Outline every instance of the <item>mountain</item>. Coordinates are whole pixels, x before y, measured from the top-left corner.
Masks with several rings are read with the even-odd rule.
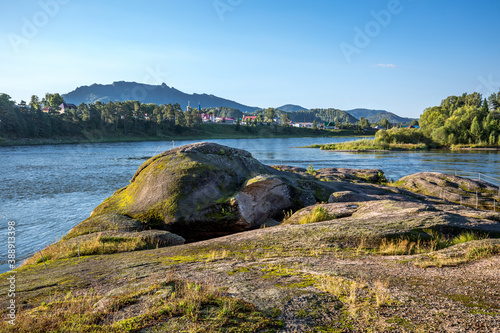
[[[72,103],[77,105],[81,103],[91,103],[99,101],[106,103],[110,101],[118,101],[137,100],[143,103],[168,104],[179,103],[183,109],[187,106],[189,101],[194,108],[200,103],[202,107],[219,107],[223,106],[238,109],[244,112],[252,112],[259,108],[244,105],[239,103],[212,95],[204,94],[188,94],[168,86],[164,83],[161,85],[151,85],[133,82],[118,81],[108,85],[96,84],[88,86],[81,86],[70,92],[62,95],[67,103]]]
[[[348,113],[359,120],[360,118],[361,117],[368,118],[382,112],[388,112],[385,110],[376,110],[360,108],[358,108],[356,109],[344,111]]]
[[[384,117],[391,123],[409,123],[417,118],[411,118],[401,117],[391,112],[384,110],[376,110],[359,108],[351,110],[344,111],[351,115],[359,120],[361,116],[367,118],[370,123],[376,123],[380,122]]]
[[[380,122],[383,118],[385,118],[391,123],[410,123],[414,120],[418,120],[419,119],[411,118],[401,117],[391,112],[384,111],[379,113],[378,113],[367,118],[370,123],[376,123]]]
[[[312,122],[315,120],[318,122],[336,122],[337,120],[343,123],[355,123],[359,120],[344,111],[336,109],[331,108],[329,109],[313,109],[306,111],[300,111],[292,112],[288,113],[290,120],[296,122]]]
[[[303,110],[308,111],[308,109],[298,105],[288,104],[287,104],[277,108],[276,109],[287,112],[292,112],[301,111]]]

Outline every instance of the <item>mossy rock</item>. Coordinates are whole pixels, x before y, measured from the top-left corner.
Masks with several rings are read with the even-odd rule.
[[[212,143],[201,142],[173,149],[153,157],[142,164],[134,175],[129,185],[117,191],[94,210],[89,218],[73,229],[66,238],[75,237],[79,235],[106,230],[130,230],[140,231],[153,229],[169,231],[190,240],[209,238],[219,235],[256,228],[270,219],[279,219],[283,211],[296,210],[320,201],[326,201],[333,190],[330,185],[302,175],[278,170],[262,164],[245,151]],[[251,207],[242,205],[244,195],[252,193]],[[281,190],[273,189],[274,185],[279,186]]]

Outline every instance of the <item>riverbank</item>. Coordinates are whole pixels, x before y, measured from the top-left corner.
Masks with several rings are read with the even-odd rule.
[[[14,272],[2,274],[0,278],[15,279],[16,294],[12,299],[7,288],[0,290],[2,314],[15,313],[15,326],[0,322],[0,331],[157,332],[249,332],[364,331],[493,331],[499,325],[500,227],[500,214],[451,203],[452,197],[438,197],[444,188],[447,193],[478,195],[489,200],[499,189],[484,183],[438,173],[421,173],[409,176],[389,186],[380,183],[385,176],[382,170],[321,169],[312,174],[303,169],[282,165],[271,168],[261,164],[244,151],[225,146],[197,143],[158,155],[142,164],[127,187],[115,193],[94,210],[94,215],[81,223],[58,242],[42,250]],[[232,225],[238,226],[238,233],[183,245],[174,232],[197,233],[201,230],[220,231]],[[258,204],[268,196],[286,207]],[[158,221],[166,217],[170,216],[169,228],[180,227],[169,232]],[[256,222],[241,232],[242,222],[251,220]],[[14,300],[14,312],[9,312],[10,299]],[[142,213],[143,208],[155,212],[148,215]],[[178,179],[184,180],[183,187],[178,187]],[[190,204],[195,196],[198,206]],[[304,207],[293,207],[302,201]],[[275,215],[283,209],[284,216]]]
[[[0,146],[37,145],[67,144],[90,143],[134,142],[147,141],[191,140],[230,139],[278,138],[322,137],[347,137],[366,136],[366,134],[353,130],[331,130],[289,127],[286,128],[262,125],[260,126],[249,126],[241,125],[237,131],[236,126],[232,125],[208,124],[204,125],[180,132],[172,132],[172,135],[160,135],[156,136],[142,135],[132,133],[127,135],[121,133],[104,135],[100,132],[86,132],[85,136],[77,137],[32,138],[19,138],[15,139],[7,138],[0,138]]]
[[[389,144],[384,142],[379,142],[375,140],[364,139],[360,140],[342,143],[328,144],[316,144],[297,148],[318,148],[322,150],[332,150],[342,152],[373,152],[396,151],[407,151],[428,150],[432,149],[451,150],[488,151],[496,151],[500,150],[499,146],[469,145],[455,145],[438,147],[429,145],[424,143],[393,143]]]
[[[350,142],[329,144],[318,144],[300,147],[301,148],[318,148],[322,150],[332,150],[346,152],[369,152],[392,151],[404,151],[427,150],[431,148],[425,144],[421,143],[417,144],[389,144],[377,142],[375,140],[363,139],[359,140]]]

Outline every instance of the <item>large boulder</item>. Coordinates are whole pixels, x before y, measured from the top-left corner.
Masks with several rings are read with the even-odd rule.
[[[386,180],[385,176],[383,171],[379,169],[359,169],[337,168],[325,168],[318,170],[318,178],[325,179],[323,178],[334,180],[350,180],[365,181],[369,182],[378,183],[385,182]]]
[[[330,184],[292,173],[277,170],[262,164],[245,151],[216,144],[203,142],[184,146],[163,153],[149,159],[136,172],[129,185],[117,191],[94,210],[91,217],[70,231],[68,238],[104,229],[119,230],[145,230],[152,229],[165,230],[180,235],[190,241],[256,228],[268,220],[282,216],[285,211],[294,210],[314,204],[318,201],[326,201],[333,190]]]
[[[423,172],[410,175],[402,178],[396,182],[397,186],[407,189],[413,192],[438,198],[447,201],[464,204],[482,209],[493,210],[497,203],[493,204],[500,199],[500,192],[498,187],[494,185],[481,180],[465,178],[453,175],[436,172]]]
[[[295,198],[304,206],[315,204],[316,200],[313,194],[309,192],[296,193],[294,187],[289,185],[283,178],[269,175],[261,175],[249,180],[244,188],[235,197],[235,203],[237,204],[240,217],[240,221],[247,229],[256,227],[262,225],[270,218],[282,215],[283,211],[297,206],[294,202]]]

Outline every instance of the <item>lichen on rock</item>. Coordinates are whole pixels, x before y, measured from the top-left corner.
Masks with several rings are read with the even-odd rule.
[[[116,220],[134,230],[146,230],[151,229],[166,230],[189,239],[200,239],[257,228],[270,219],[280,219],[284,211],[295,210],[314,204],[318,201],[326,201],[333,190],[330,184],[319,182],[313,178],[275,169],[262,164],[251,156],[249,152],[213,143],[202,142],[184,146],[170,150],[149,159],[138,168],[129,185],[117,191],[94,210],[91,217],[71,231],[69,237],[76,236],[83,233],[95,232],[98,224],[100,229],[112,227],[111,219]]]

